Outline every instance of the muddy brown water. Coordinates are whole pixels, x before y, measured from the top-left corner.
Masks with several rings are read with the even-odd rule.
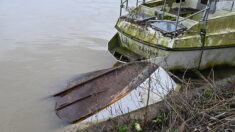
[[[55,104],[54,100],[50,96],[62,90],[66,87],[68,80],[77,74],[100,69],[111,67],[115,61],[107,50],[107,42],[116,32],[114,28],[115,23],[119,14],[119,0],[1,0],[0,3],[0,88],[0,132],[64,132],[67,125],[58,118],[53,111]]]

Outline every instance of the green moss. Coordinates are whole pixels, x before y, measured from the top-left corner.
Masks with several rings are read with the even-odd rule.
[[[216,64],[217,67],[222,66],[220,67],[225,67],[234,66],[233,62],[234,63],[233,61],[229,62],[225,62],[221,63],[221,62],[210,61],[206,63],[205,66],[206,67],[202,67],[205,69],[206,68],[214,67]]]
[[[116,26],[123,32],[128,35],[136,39],[140,40],[144,42],[150,43],[154,45],[158,45],[165,46],[167,47],[169,44],[169,40],[171,40],[170,38],[161,36],[161,35],[156,33],[156,32],[149,31],[149,29],[143,26],[139,26],[139,25],[133,23],[127,22],[124,20],[119,20],[119,21]]]
[[[144,5],[148,7],[152,7],[159,6],[164,4],[164,1],[160,0],[152,0],[154,1],[150,1],[144,4]]]
[[[168,15],[166,15],[162,18],[166,20],[176,21],[176,17],[170,16]]]
[[[176,71],[177,70],[182,71],[180,70],[185,71],[185,67],[179,65],[175,65],[177,66],[172,67],[169,69],[167,70],[172,70]]]

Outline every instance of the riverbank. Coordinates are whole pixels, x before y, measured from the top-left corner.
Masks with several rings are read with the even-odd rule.
[[[201,131],[225,131],[229,132],[235,130],[235,75],[216,81],[202,77],[204,81],[200,82],[204,85],[201,86],[196,85],[189,80],[180,80],[182,83],[180,91],[173,91],[166,97],[161,101],[157,103],[135,111],[91,126],[87,128],[82,130],[78,130],[79,132],[82,131],[88,132],[99,131],[105,132],[112,131],[118,132],[145,131],[151,132],[152,131],[174,132]]]

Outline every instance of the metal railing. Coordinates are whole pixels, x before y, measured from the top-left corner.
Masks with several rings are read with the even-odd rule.
[[[211,10],[211,6],[212,2],[216,2],[212,4],[218,3],[217,2],[217,0],[209,0],[207,6],[206,4],[205,8],[198,11],[188,16],[183,18],[181,17],[180,16],[182,5],[182,1],[184,0],[180,0],[180,1],[177,13],[175,24],[176,24],[175,28],[175,32],[176,31],[179,25],[180,24],[184,21],[185,21],[191,18],[192,17],[197,15],[201,13],[204,13],[202,17],[198,22],[207,21],[209,14]],[[129,0],[121,0],[120,11],[120,17],[122,14],[122,8],[124,8],[124,6],[127,10],[129,7]],[[167,0],[164,0],[164,4],[162,8],[162,17],[164,17],[166,10]],[[140,1],[142,5],[144,3],[147,1],[145,0],[142,1],[136,0],[136,7],[139,6]],[[231,6],[231,11],[233,8],[235,3],[233,2]],[[160,20],[151,20],[151,22],[158,21]]]
[[[232,3],[230,11],[232,11],[234,7],[234,2],[235,4],[234,0],[233,3]]]
[[[129,9],[129,0],[121,0],[120,7],[120,16],[122,16],[123,8],[128,9]],[[141,0],[135,0],[136,1],[135,6],[136,7],[137,7],[141,4],[145,4],[147,1],[148,0],[144,0],[140,1]],[[150,1],[151,0],[149,0],[149,1]]]
[[[125,8],[123,7],[128,8],[128,2],[129,4],[128,0],[121,0],[120,7],[120,17],[122,14],[122,9]],[[126,6],[125,7],[125,5],[126,5]]]

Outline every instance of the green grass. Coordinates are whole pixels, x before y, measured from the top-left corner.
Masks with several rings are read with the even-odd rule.
[[[119,126],[117,127],[118,131],[119,132],[128,132],[128,126],[126,125],[122,125],[124,126]]]
[[[157,115],[155,119],[156,124],[157,123],[160,123],[167,120],[168,118],[168,114],[164,113],[160,113],[162,114]]]

